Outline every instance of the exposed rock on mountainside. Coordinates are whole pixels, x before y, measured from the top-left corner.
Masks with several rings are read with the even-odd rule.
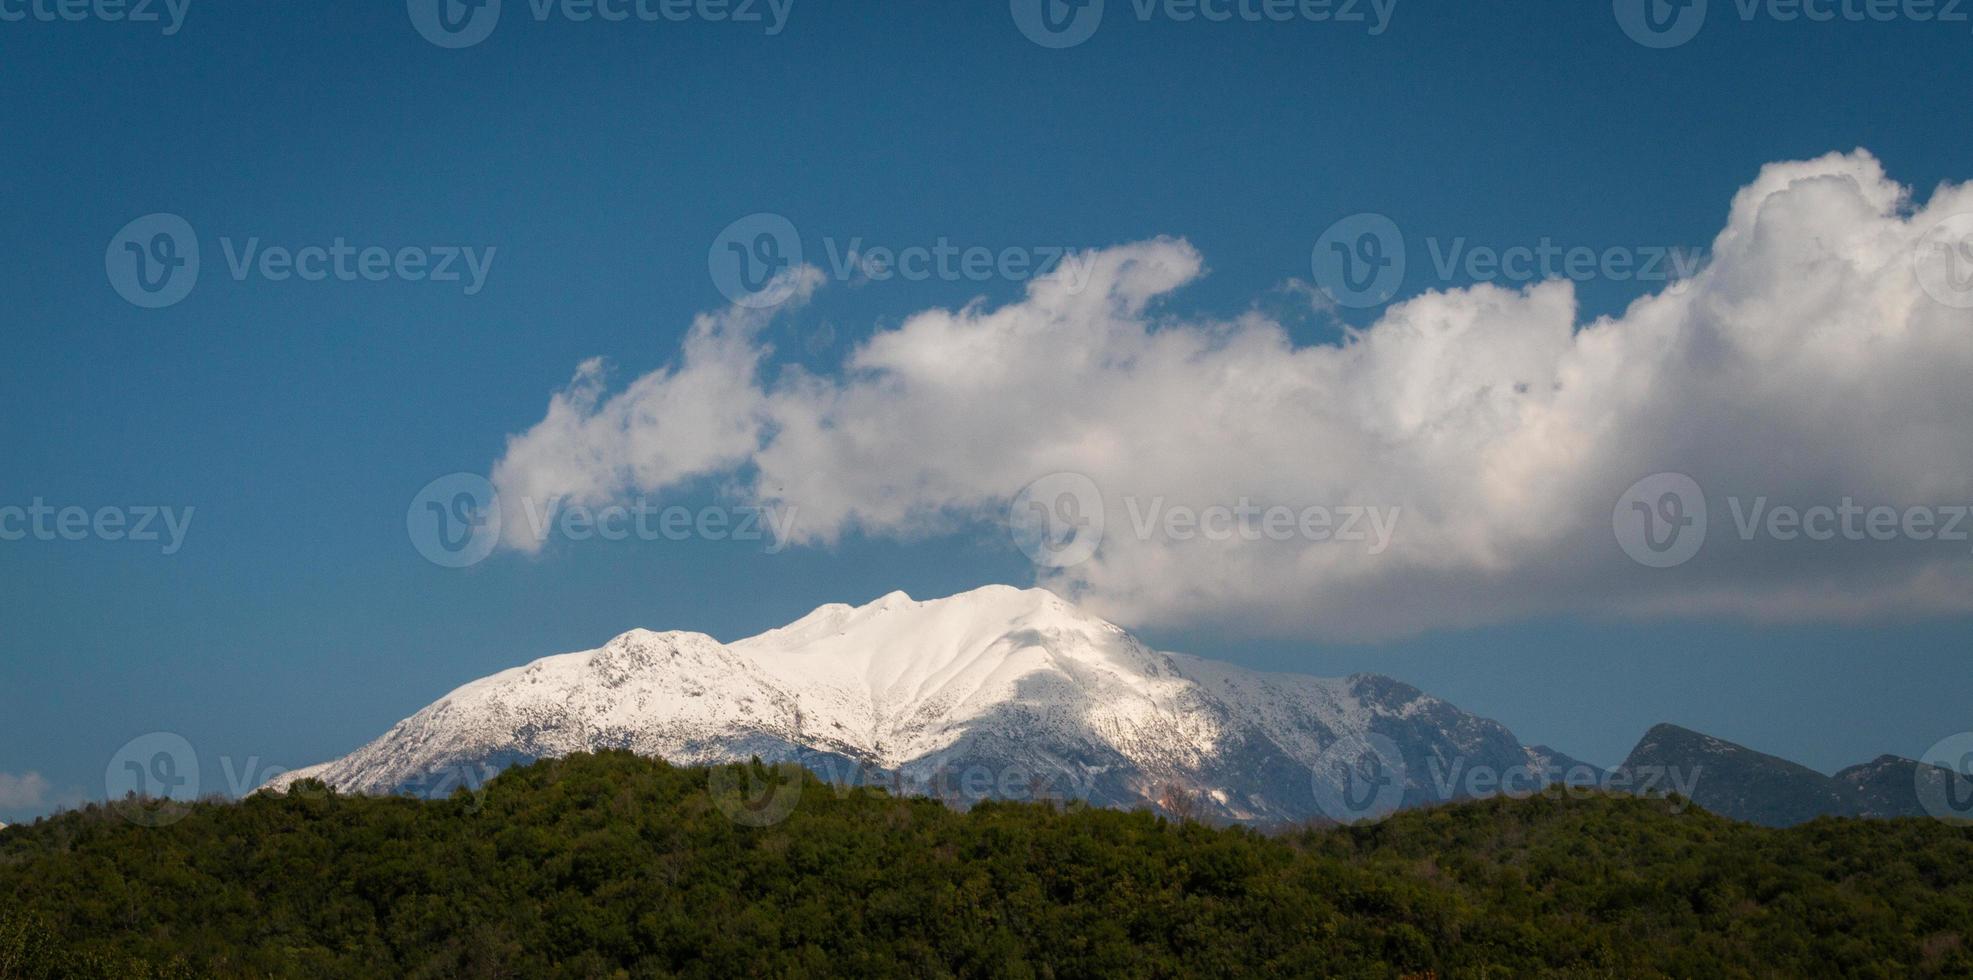
[[[1247,821],[1349,820],[1388,808],[1553,782],[1574,759],[1522,746],[1506,728],[1389,678],[1365,674],[1342,679],[1264,673],[1147,647],[1122,630],[1045,591],[994,586],[922,603],[896,592],[864,606],[825,605],[790,625],[726,645],[700,633],[633,630],[597,649],[547,658],[464,685],[343,759],[285,775],[270,786],[312,776],[346,791],[441,793],[476,785],[507,764],[614,747],[691,764],[743,759],[796,760],[837,782],[881,781],[957,799],[1054,797],[1125,806],[1181,800],[1204,815]]]

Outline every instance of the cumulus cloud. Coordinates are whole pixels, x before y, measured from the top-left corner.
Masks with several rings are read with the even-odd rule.
[[[503,500],[560,497],[595,505],[717,476],[747,503],[795,508],[797,543],[826,546],[848,533],[906,536],[1006,523],[1009,501],[1038,476],[1073,471],[1098,487],[1108,528],[1088,561],[1037,571],[1037,580],[1129,625],[1208,625],[1341,638],[1372,638],[1554,613],[1818,619],[1957,612],[1973,608],[1973,557],[1964,541],[1741,538],[1738,524],[1752,507],[1832,505],[1949,508],[1973,503],[1973,313],[1928,295],[1914,269],[1927,232],[1973,205],[1967,185],[1939,187],[1921,207],[1866,151],[1771,165],[1737,195],[1704,269],[1612,316],[1579,323],[1573,284],[1558,279],[1515,290],[1491,285],[1428,292],[1393,306],[1337,344],[1296,345],[1283,325],[1258,312],[1218,320],[1165,314],[1158,302],[1204,274],[1203,256],[1182,239],[1162,238],[1088,252],[1080,285],[1040,278],[1017,303],[922,311],[860,343],[833,377],[773,367],[759,332],[772,313],[737,308],[698,319],[676,363],[609,392],[597,361],[583,365],[536,426],[515,437],[492,473]],[[1619,547],[1612,511],[1639,478],[1669,470],[1693,477],[1711,508],[1704,549],[1675,568],[1646,568]],[[1283,537],[1140,532],[1148,512],[1245,504],[1265,508],[1373,508],[1398,520],[1384,548],[1290,533]],[[525,551],[540,547],[539,529],[508,516],[504,542]],[[821,278],[807,269],[791,285],[798,303]]]
[[[718,313],[700,315],[686,334],[678,366],[641,376],[616,395],[606,398],[605,366],[599,357],[579,365],[569,386],[552,397],[546,417],[526,433],[512,438],[490,478],[500,493],[502,544],[527,552],[539,551],[549,532],[550,503],[598,508],[628,494],[653,492],[743,463],[760,447],[767,418],[758,376],[769,349],[756,341],[774,311],[735,306]],[[787,297],[783,308],[804,304],[821,282],[821,271],[805,266],[786,271],[767,288]]]
[[[18,810],[39,808],[47,802],[49,789],[48,781],[36,771],[18,775],[0,772],[0,810]]]

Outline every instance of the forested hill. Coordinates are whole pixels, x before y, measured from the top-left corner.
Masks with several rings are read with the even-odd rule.
[[[286,794],[156,813],[102,806],[0,831],[0,978],[72,976],[1040,976],[1153,975],[1973,976],[1973,831],[1927,820],[1821,820],[1784,830],[1734,823],[1676,801],[1581,795],[1489,800],[1401,813],[1377,825],[1269,835],[1116,811],[995,803],[958,813],[937,802],[806,782],[783,820],[762,820],[709,791],[709,773],[615,752],[534,763],[446,801],[336,796],[309,782]]]

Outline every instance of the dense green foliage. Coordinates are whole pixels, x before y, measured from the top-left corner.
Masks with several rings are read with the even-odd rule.
[[[996,803],[957,813],[936,802],[808,784],[788,819],[760,828],[731,820],[708,791],[708,772],[608,752],[534,764],[443,802],[332,796],[313,783],[287,795],[200,805],[169,826],[139,827],[106,805],[0,831],[0,977],[269,975],[382,976],[1216,975],[1671,976],[1973,976],[1973,832],[1930,821],[1822,820],[1784,831],[1741,824],[1662,800],[1604,796],[1489,800],[1400,814],[1374,826],[1264,834],[1167,820],[1151,814]]]

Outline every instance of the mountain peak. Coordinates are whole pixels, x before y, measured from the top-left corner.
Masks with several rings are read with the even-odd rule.
[[[1694,729],[1668,722],[1661,722],[1651,726],[1643,736],[1643,740],[1679,739],[1684,740],[1695,739],[1716,742],[1725,741]]]
[[[637,626],[614,637],[605,644],[605,648],[636,647],[674,644],[680,642],[704,641],[718,643],[713,638],[706,634],[694,631],[672,630],[659,631]]]
[[[1776,826],[1793,825],[1824,815],[1853,813],[1855,808],[1848,792],[1833,778],[1802,765],[1679,725],[1661,723],[1649,729],[1620,768],[1642,781],[1650,780],[1658,790],[1678,790],[1713,812],[1736,819]]]
[[[1209,813],[1236,820],[1297,821],[1319,815],[1323,786],[1348,778],[1350,760],[1331,751],[1376,733],[1402,748],[1408,777],[1398,788],[1405,802],[1436,800],[1430,761],[1457,758],[1470,767],[1500,771],[1526,766],[1531,755],[1505,728],[1384,677],[1365,675],[1348,681],[1252,671],[1228,664],[1153,650],[1123,630],[1046,590],[990,585],[938,599],[916,600],[898,590],[860,606],[826,604],[785,626],[724,645],[701,632],[630,630],[598,649],[549,657],[463,685],[343,759],[299,772],[349,791],[450,791],[464,773],[477,780],[514,762],[602,748],[623,748],[685,764],[758,758],[801,761],[831,778],[862,779],[871,767],[921,787],[945,774],[976,771],[989,777],[993,796],[1037,786],[1099,805],[1155,805],[1177,788]]]
[[[958,606],[977,607],[1012,603],[1039,606],[1068,607],[1072,605],[1051,591],[1038,587],[1022,588],[1002,583],[992,583],[946,596],[918,601],[902,590],[893,590],[859,609],[893,609],[910,606]]]

